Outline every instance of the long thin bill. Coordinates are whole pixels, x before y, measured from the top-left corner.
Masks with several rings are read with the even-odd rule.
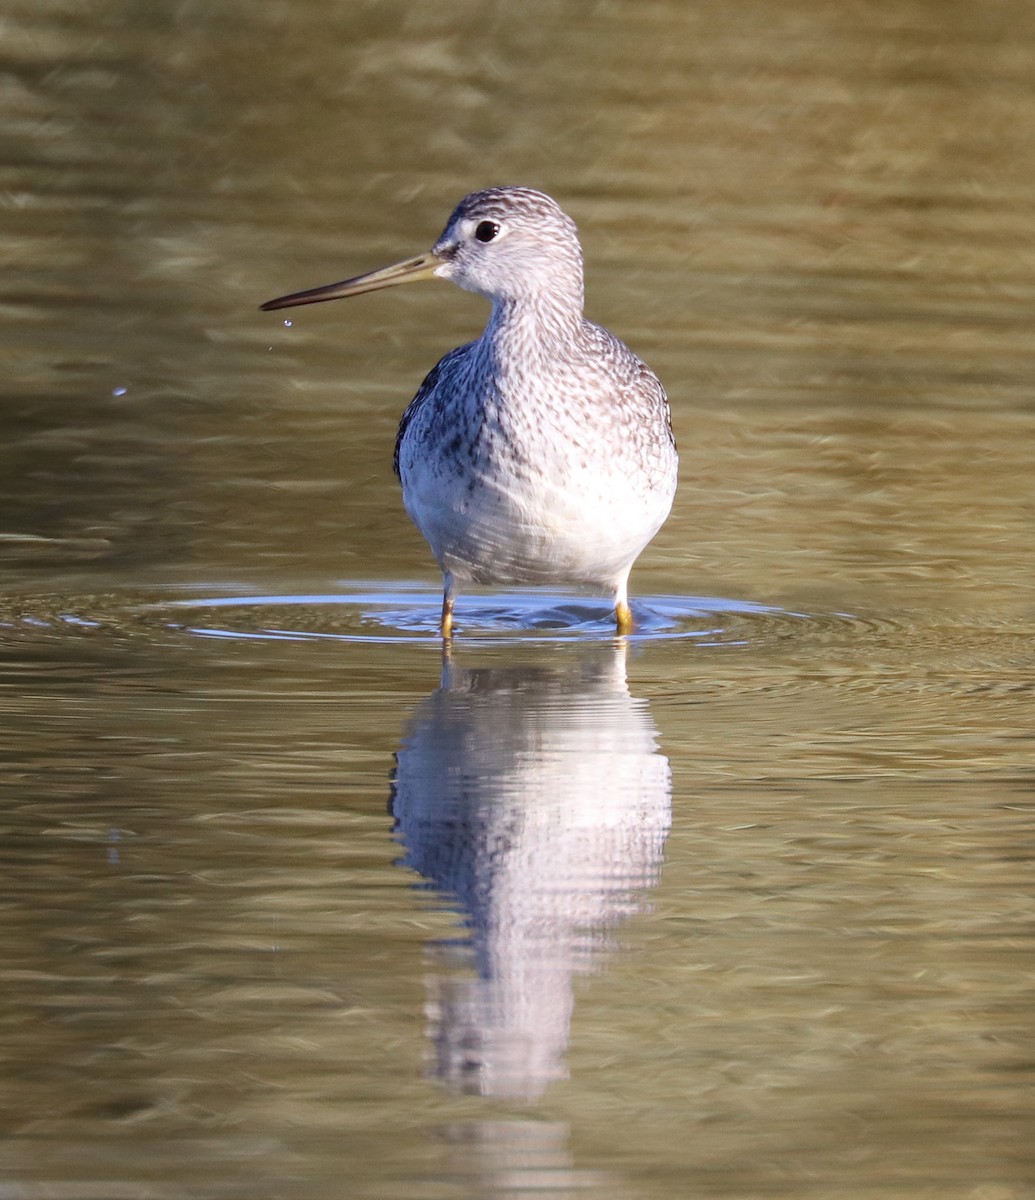
[[[442,265],[442,260],[431,252],[351,279],[279,297],[260,305],[261,311],[268,311],[344,298],[433,277],[436,269]]]

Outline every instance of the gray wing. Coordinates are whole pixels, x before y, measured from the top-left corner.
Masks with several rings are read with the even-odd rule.
[[[443,376],[448,373],[451,367],[468,352],[471,342],[452,350],[442,357],[424,379],[415,395],[404,412],[397,430],[393,456],[393,470],[397,478],[400,477],[400,452],[402,441],[409,426],[423,406],[435,392]]]

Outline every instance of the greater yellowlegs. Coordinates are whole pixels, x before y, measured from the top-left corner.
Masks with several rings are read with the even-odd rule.
[[[491,299],[492,313],[481,337],[446,354],[432,370],[403,414],[396,439],[394,461],[406,509],[429,544],[444,574],[441,636],[451,636],[455,600],[461,584],[573,584],[600,588],[611,596],[619,634],[633,628],[626,587],[632,565],[668,516],[676,487],[677,459],[666,395],[657,377],[621,340],[583,316],[583,257],[575,224],[548,195],[525,187],[506,187],[473,192],[459,203],[431,252],[355,278],[270,300],[263,311],[341,298],[436,276]]]

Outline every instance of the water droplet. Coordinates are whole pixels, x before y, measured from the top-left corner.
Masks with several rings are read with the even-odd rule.
[[[293,323],[290,319],[285,319],[283,323],[285,327],[289,328],[292,327]]]
[[[111,393],[113,397],[119,397],[123,396],[127,393],[128,389],[125,387],[117,387],[113,389]]]

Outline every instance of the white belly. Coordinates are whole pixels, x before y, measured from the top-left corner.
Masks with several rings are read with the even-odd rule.
[[[458,473],[414,456],[403,456],[401,475],[405,507],[429,544],[442,569],[461,581],[483,583],[573,583],[610,587],[627,575],[630,567],[670,513],[675,476],[654,487],[629,472],[624,464],[597,458],[587,465],[567,460],[563,453],[548,456],[540,470],[523,471],[518,465],[495,462],[472,473]]]
[[[551,341],[547,325],[508,326],[505,312],[497,309],[483,338],[445,356],[403,418],[397,459],[405,506],[445,572],[459,582],[584,584],[619,591],[634,561],[668,516],[675,490],[677,463],[664,393],[655,377],[626,347],[601,328],[583,322],[568,341]]]

